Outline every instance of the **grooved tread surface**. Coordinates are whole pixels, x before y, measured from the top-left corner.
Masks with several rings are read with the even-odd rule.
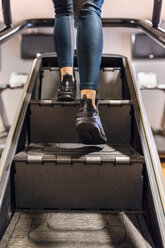
[[[124,247],[131,248],[144,248],[155,247],[145,222],[144,216],[142,212],[75,212],[57,212],[53,211],[47,212],[35,211],[37,212],[26,211],[22,212],[16,212],[13,217],[0,243],[0,248],[42,248],[46,247],[57,248],[61,248],[65,247],[70,248],[113,248],[120,248]]]
[[[110,144],[110,143],[99,145],[87,145],[80,143],[32,143],[24,150],[15,155],[14,161],[20,162],[24,161],[28,163],[43,162],[51,162],[69,164],[76,162],[81,162],[87,164],[100,164],[105,163],[122,164],[143,163],[144,159],[133,147],[129,145],[115,144]]]

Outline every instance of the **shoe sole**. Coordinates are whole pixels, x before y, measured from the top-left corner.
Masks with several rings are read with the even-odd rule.
[[[75,101],[76,97],[74,95],[66,94],[60,94],[62,95],[58,95],[58,100],[61,101]]]
[[[101,130],[92,123],[88,122],[83,122],[76,125],[76,130],[78,131],[79,135],[79,136],[81,140],[84,144],[103,144],[107,143],[107,139],[106,139],[105,135],[102,134]]]

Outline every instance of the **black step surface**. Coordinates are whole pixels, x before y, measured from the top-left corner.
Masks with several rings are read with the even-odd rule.
[[[121,69],[117,67],[116,68],[108,67],[104,67],[106,68],[101,68],[98,86],[98,90],[97,94],[100,99],[122,99],[123,95]],[[57,91],[59,86],[60,78],[59,68],[53,67],[45,67],[47,68],[42,68],[42,82],[41,99],[48,99],[57,100]],[[77,87],[77,98],[80,98],[80,82],[79,73],[77,68],[74,68],[75,72],[75,76]]]
[[[32,144],[23,151],[17,154],[14,159],[16,172],[15,177],[16,203],[16,208],[22,208],[41,209],[45,208],[62,209],[94,209],[137,210],[141,209],[143,180],[142,171],[144,159],[130,145],[117,145],[109,144],[93,146],[86,145],[79,143],[65,143],[61,144],[55,143],[47,144]]]
[[[56,212],[52,211],[42,212],[40,211],[36,212],[26,211],[24,212],[16,212],[13,217],[11,222],[3,238],[0,243],[0,247],[4,248],[45,248],[43,247],[62,248],[66,247],[69,248],[119,248],[123,247],[128,248],[146,248],[155,247],[145,221],[143,212],[77,212]]]
[[[67,143],[76,142],[74,143],[81,142],[75,129],[75,125],[78,109],[79,111],[79,101],[73,102],[61,102],[49,100],[43,100],[39,101],[33,100],[30,104],[30,132],[31,142],[40,143],[53,143],[58,142]],[[108,142],[113,143],[130,144],[131,128],[131,101],[127,100],[106,100],[104,101],[100,101],[99,108],[100,115],[102,122],[108,141]]]

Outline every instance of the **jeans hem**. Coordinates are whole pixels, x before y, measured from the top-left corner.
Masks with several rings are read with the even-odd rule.
[[[63,63],[59,65],[60,69],[64,67],[73,67],[73,64],[71,63]]]
[[[97,88],[96,84],[92,83],[86,83],[81,85],[80,86],[80,90],[90,89],[95,90],[97,90]]]

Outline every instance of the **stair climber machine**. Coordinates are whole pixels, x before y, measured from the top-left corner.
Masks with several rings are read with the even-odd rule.
[[[72,102],[57,102],[57,90],[59,79],[59,70],[56,56],[52,54],[46,54],[35,60],[29,80],[24,92],[24,98],[16,117],[16,123],[8,140],[1,162],[1,168],[6,164],[5,170],[1,170],[2,196],[0,217],[1,221],[1,240],[0,247],[72,247],[162,247],[154,245],[161,242],[158,218],[156,209],[151,184],[156,184],[156,178],[152,180],[147,167],[150,163],[143,139],[145,139],[138,99],[128,62],[125,57],[105,55],[102,58],[102,63],[100,73],[100,87],[98,91],[100,100],[99,109],[104,128],[109,142],[104,145],[85,145],[80,142],[74,128],[76,116],[79,106],[79,100]],[[79,83],[78,71],[76,69],[76,78]],[[12,156],[11,166],[8,162]],[[154,185],[155,191],[158,186]]]
[[[43,247],[92,248],[118,248],[122,247],[133,248],[165,247],[165,185],[162,171],[154,141],[133,70],[129,61],[126,57],[115,55],[103,55],[101,64],[98,95],[99,99],[99,111],[108,141],[105,145],[85,145],[81,143],[75,129],[76,114],[79,108],[80,91],[77,86],[77,100],[73,102],[57,102],[57,91],[60,78],[56,54],[44,54],[35,59],[26,85],[3,151],[0,164],[0,248],[39,248]],[[155,27],[150,27],[138,21],[104,19],[103,24],[112,26],[116,25],[134,27],[139,26],[165,46],[165,35]],[[75,58],[75,76],[79,87],[79,76],[76,57]],[[5,31],[4,40],[12,35],[9,28],[9,32]],[[30,23],[37,26],[37,21],[33,19]]]

